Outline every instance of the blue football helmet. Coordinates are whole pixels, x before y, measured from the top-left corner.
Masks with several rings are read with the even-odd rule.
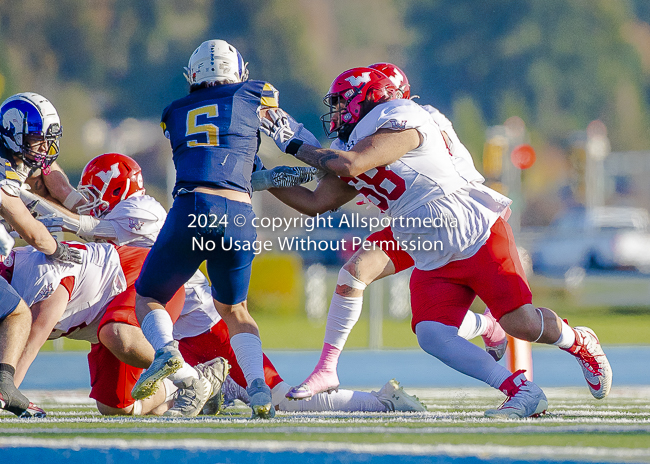
[[[32,92],[24,92],[12,96],[3,102],[0,108],[0,133],[4,147],[23,161],[25,165],[33,169],[42,168],[44,172],[49,170],[49,166],[55,161],[59,153],[59,139],[63,133],[58,113],[54,107],[47,99],[40,95]],[[39,146],[35,150],[33,146]]]

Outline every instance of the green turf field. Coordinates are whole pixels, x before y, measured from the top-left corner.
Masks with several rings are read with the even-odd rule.
[[[569,456],[578,448],[583,450],[583,455],[596,454],[602,459],[650,462],[650,387],[622,387],[614,389],[605,401],[592,400],[586,388],[546,388],[550,412],[541,418],[518,420],[496,420],[483,418],[483,410],[496,407],[503,398],[500,393],[488,388],[424,389],[409,391],[418,395],[428,407],[427,413],[286,413],[280,412],[272,421],[248,420],[249,409],[241,405],[225,409],[219,416],[203,416],[193,419],[139,418],[102,417],[98,415],[86,391],[50,392],[27,391],[28,396],[49,411],[48,419],[22,420],[5,413],[0,413],[0,442],[27,440],[35,444],[42,440],[107,440],[116,439],[137,442],[144,440],[180,445],[185,440],[201,440],[209,442],[236,441],[256,442],[263,441],[332,444],[359,444],[396,447],[406,445],[428,446],[435,445],[465,446],[469,449],[507,450],[526,449],[530,456],[544,456],[552,449],[556,457]]]

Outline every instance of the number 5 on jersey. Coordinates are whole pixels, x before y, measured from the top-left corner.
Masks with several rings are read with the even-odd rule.
[[[210,119],[219,117],[217,105],[207,105],[202,107],[196,108],[188,112],[186,126],[186,136],[195,136],[199,140],[203,139],[207,142],[203,142],[196,140],[192,140],[187,142],[188,147],[196,147],[219,146],[219,127],[211,123]],[[198,123],[201,116],[202,118],[201,124]]]

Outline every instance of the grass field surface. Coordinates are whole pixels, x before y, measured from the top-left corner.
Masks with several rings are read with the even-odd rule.
[[[66,462],[73,462],[81,450],[95,450],[100,458],[99,462],[113,462],[112,451],[140,456],[146,450],[185,449],[186,462],[211,456],[213,462],[256,462],[275,463],[282,455],[281,462],[373,462],[390,457],[436,459],[416,462],[449,462],[444,459],[467,459],[476,462],[650,462],[650,387],[618,387],[603,401],[593,400],[585,388],[545,388],[549,401],[549,413],[540,418],[520,420],[496,420],[483,418],[484,410],[497,406],[503,398],[500,393],[488,388],[443,388],[410,390],[421,398],[428,408],[426,413],[279,413],[272,421],[248,420],[249,410],[242,404],[227,409],[217,416],[203,416],[191,419],[101,417],[85,391],[26,391],[29,396],[48,411],[48,419],[22,420],[5,413],[0,414],[0,456],[22,449],[46,448],[66,452]]]

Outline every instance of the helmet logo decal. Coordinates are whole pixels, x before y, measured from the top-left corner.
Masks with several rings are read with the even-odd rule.
[[[351,76],[345,79],[347,81],[353,86],[358,86],[363,83],[366,83],[371,81],[370,74],[370,72],[363,72],[360,77],[355,76]]]
[[[387,76],[392,83],[399,89],[404,79],[403,78],[399,73],[395,72],[394,75],[389,75]]]
[[[11,136],[11,140],[4,139],[9,143],[11,149],[17,152],[20,151],[20,147],[22,144],[22,132],[15,129],[21,127],[22,128],[24,119],[24,115],[18,108],[10,108],[4,115],[2,123],[4,128]]]
[[[114,163],[111,167],[110,171],[103,171],[98,173],[97,176],[99,179],[103,181],[105,185],[109,183],[112,178],[117,177],[120,175],[119,167],[119,163]]]

